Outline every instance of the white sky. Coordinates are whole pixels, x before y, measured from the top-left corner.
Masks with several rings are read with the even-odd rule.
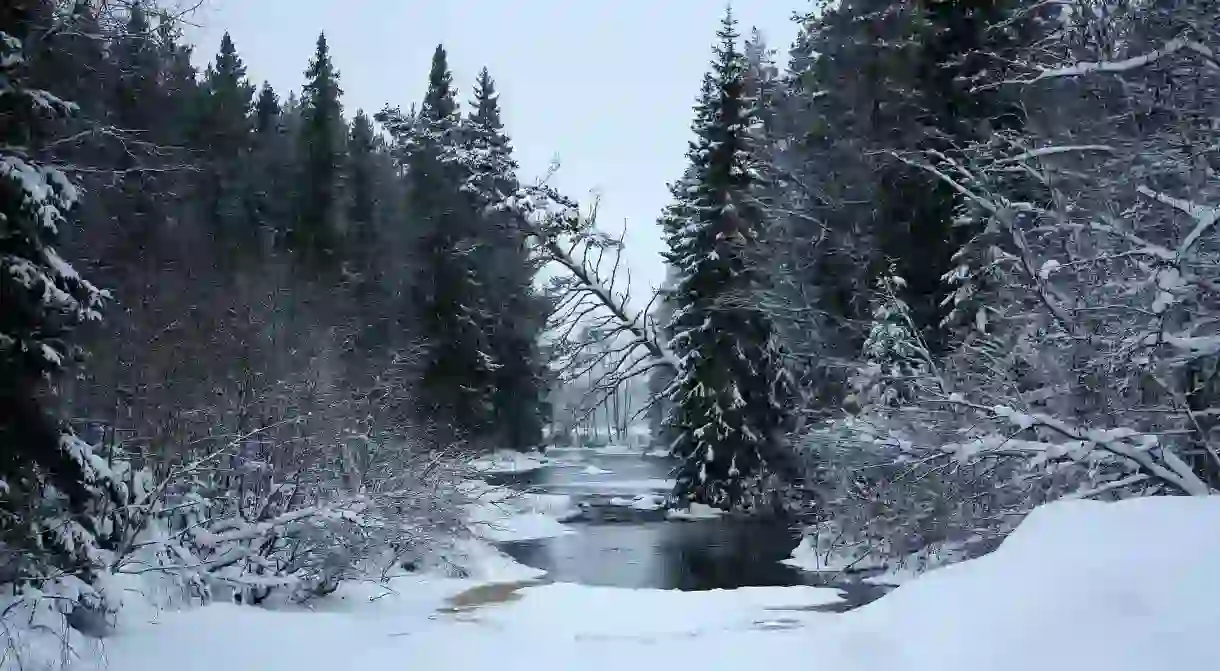
[[[325,30],[345,93],[343,100],[349,118],[359,107],[371,114],[388,103],[406,108],[423,95],[432,52],[438,42],[445,44],[463,104],[469,99],[475,73],[486,64],[497,83],[507,129],[514,141],[522,181],[531,181],[544,173],[552,157],[559,157],[562,167],[553,183],[569,196],[585,202],[592,189],[603,194],[600,228],[617,234],[624,226],[636,297],[663,281],[662,242],[655,219],[670,198],[665,185],[682,173],[693,105],[725,5],[719,0],[271,0],[208,0],[191,20],[201,25],[188,36],[196,45],[196,63],[201,67],[213,58],[223,32],[229,30],[255,84],[267,79],[282,96],[300,88],[319,31]],[[738,0],[733,4],[743,35],[754,25],[763,31],[784,66],[788,46],[797,31],[790,14],[806,8],[808,0]]]

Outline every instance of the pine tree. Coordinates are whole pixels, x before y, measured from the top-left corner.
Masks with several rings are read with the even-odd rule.
[[[673,296],[675,311],[670,324],[672,346],[681,361],[672,397],[676,406],[667,423],[674,434],[673,452],[682,460],[677,477],[676,495],[684,500],[725,508],[752,508],[765,502],[767,475],[784,464],[783,438],[791,381],[783,368],[770,322],[752,298],[764,279],[751,259],[753,247],[761,237],[762,216],[753,192],[759,175],[753,154],[752,137],[757,130],[754,101],[746,95],[746,61],[738,48],[736,26],[730,10],[722,21],[710,79],[706,81],[694,128],[697,138],[688,155],[691,167],[674,219],[667,223],[670,261],[679,273]]]
[[[251,139],[251,118],[254,88],[247,80],[245,67],[229,35],[225,32],[215,62],[208,66],[204,74],[201,120],[196,134],[198,146],[206,155],[206,169],[203,180],[204,207],[211,224],[227,235],[249,232],[244,217],[247,212],[243,188],[247,181],[242,171],[249,166],[247,160]]]
[[[324,34],[318,37],[315,54],[305,74],[307,81],[302,91],[301,108],[302,125],[297,138],[300,145],[299,156],[301,163],[294,224],[289,242],[308,259],[322,265],[334,264],[344,211],[341,190],[342,171],[345,159],[343,145],[347,130],[340,100],[339,73],[335,70]]]
[[[47,91],[27,86],[29,56],[24,45],[47,38],[46,26],[53,8],[50,2],[25,2],[0,6],[0,305],[0,433],[0,542],[6,550],[0,571],[20,586],[51,574],[51,567],[88,580],[94,575],[110,530],[101,520],[114,512],[113,503],[123,503],[124,491],[105,463],[45,407],[54,395],[53,381],[76,353],[67,338],[75,327],[98,319],[106,294],[81,276],[56,252],[56,239],[70,224],[68,217],[79,196],[77,186],[59,169],[43,160],[38,148],[54,138],[56,123],[77,112],[77,107]]]

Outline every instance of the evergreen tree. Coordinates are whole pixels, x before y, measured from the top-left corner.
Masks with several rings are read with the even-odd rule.
[[[20,587],[51,574],[51,568],[89,579],[98,567],[98,549],[112,529],[101,519],[114,513],[113,503],[123,503],[123,483],[117,483],[106,464],[45,407],[55,394],[51,384],[76,353],[67,338],[76,326],[99,319],[105,294],[81,276],[56,252],[57,235],[69,226],[68,216],[79,197],[76,185],[55,166],[44,161],[40,149],[53,139],[57,123],[74,113],[77,107],[47,91],[27,86],[29,55],[24,45],[48,38],[52,2],[30,1],[0,6],[0,305],[0,435],[0,543],[5,549],[0,575]]]
[[[146,168],[155,167],[155,152],[149,150],[160,138],[153,133],[161,127],[165,99],[161,88],[162,74],[161,61],[152,25],[142,3],[137,0],[130,7],[128,21],[114,48],[116,70],[119,76],[114,83],[114,98],[111,108],[111,116],[116,127],[129,133],[136,142],[126,143],[112,149],[116,166],[122,179],[117,192],[107,193],[112,216],[124,216],[129,244],[134,247],[147,246],[157,224],[164,219],[157,194],[162,189],[157,176]]]
[[[483,212],[477,234],[482,252],[474,257],[489,321],[486,327],[494,361],[492,401],[496,431],[505,447],[513,449],[529,449],[538,445],[546,418],[544,400],[546,391],[545,364],[539,346],[546,315],[546,302],[534,291],[535,268],[529,254],[524,233],[502,212]],[[481,160],[481,171],[471,176],[467,184],[484,195],[474,203],[476,213],[483,209],[479,204],[499,201],[498,195],[514,193],[518,187],[510,138],[505,134],[494,82],[486,67],[479,72],[467,122],[466,143]]]
[[[339,73],[335,70],[324,34],[320,34],[317,42],[315,54],[305,74],[307,80],[301,96],[301,127],[298,135],[300,168],[299,189],[296,199],[297,207],[291,237],[291,245],[311,260],[326,265],[334,262],[338,236],[342,227],[343,205],[341,194],[342,171],[345,160],[343,145],[347,132],[340,101]]]
[[[248,166],[247,157],[251,140],[251,118],[254,88],[247,80],[245,67],[229,35],[225,32],[215,62],[208,66],[204,74],[201,120],[196,135],[199,148],[206,156],[206,169],[203,179],[204,212],[213,225],[224,233],[247,232],[243,219],[246,212],[244,186],[247,182],[242,170]]]
[[[370,252],[374,243],[375,227],[374,216],[376,206],[374,154],[376,150],[374,127],[371,120],[362,110],[358,110],[351,123],[348,144],[348,222],[351,232],[352,241],[358,254]]]
[[[753,145],[757,116],[746,89],[746,62],[737,44],[736,22],[728,11],[718,32],[719,41],[694,128],[697,138],[688,155],[691,167],[680,205],[668,225],[669,260],[677,269],[678,281],[673,293],[675,311],[671,321],[671,346],[681,361],[672,396],[675,406],[668,423],[674,434],[673,452],[682,460],[677,476],[676,495],[684,500],[725,508],[752,508],[765,502],[767,476],[785,462],[786,405],[792,384],[782,365],[771,324],[752,298],[764,280],[751,258],[754,246],[760,238],[763,218],[754,193],[759,175]]]
[[[434,53],[426,94],[409,133],[407,170],[409,215],[415,228],[420,271],[415,283],[415,304],[424,342],[425,356],[421,377],[427,413],[471,440],[491,435],[494,425],[494,382],[495,356],[491,353],[488,306],[478,280],[478,258],[486,255],[481,241],[474,237],[478,218],[462,189],[466,177],[459,167],[441,159],[452,149],[461,146],[463,130],[444,48],[439,44]]]
[[[254,107],[252,122],[251,158],[252,169],[247,173],[248,185],[248,215],[251,226],[257,229],[264,242],[263,247],[270,250],[272,241],[279,239],[291,226],[292,207],[288,197],[292,190],[292,162],[293,154],[284,109],[272,86],[264,81]]]

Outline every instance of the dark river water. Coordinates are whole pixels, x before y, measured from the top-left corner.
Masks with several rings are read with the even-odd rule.
[[[497,478],[497,483],[523,490],[570,495],[585,511],[580,518],[568,523],[575,533],[547,539],[502,543],[500,547],[522,563],[546,570],[550,580],[605,586],[691,590],[727,589],[749,586],[825,585],[841,588],[847,601],[840,606],[851,607],[879,597],[885,590],[869,584],[802,571],[782,564],[799,541],[799,533],[782,522],[727,518],[690,521],[666,519],[664,510],[637,510],[626,504],[641,494],[664,495],[670,487],[671,460],[634,454],[608,454],[582,449],[548,451],[553,463],[533,473]]]

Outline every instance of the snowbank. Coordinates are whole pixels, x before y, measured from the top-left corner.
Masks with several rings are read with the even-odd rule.
[[[830,550],[820,546],[816,537],[811,535],[805,535],[789,557],[780,563],[807,571],[821,572],[860,571],[887,568],[885,563],[869,554],[866,546],[837,546]]]
[[[474,460],[470,462],[470,467],[477,472],[486,475],[504,475],[529,473],[540,469],[547,465],[547,458],[538,452],[520,452],[509,450],[502,450]]]
[[[463,485],[463,491],[475,501],[465,506],[466,518],[473,533],[480,538],[496,542],[529,540],[553,537],[572,532],[562,522],[580,515],[570,496],[558,494],[523,493],[503,487],[492,486],[482,481],[471,481]]]
[[[462,569],[468,579],[488,583],[516,582],[540,578],[545,574],[543,570],[521,564],[487,542],[477,538],[457,539],[452,548],[447,554],[447,559],[456,566]]]
[[[642,494],[631,498],[621,497],[614,497],[609,500],[609,505],[613,506],[626,507],[636,510],[645,511],[659,510],[666,505],[666,500],[664,496],[652,494]]]
[[[724,511],[699,503],[692,503],[689,508],[681,509],[672,509],[667,512],[666,516],[668,520],[689,521],[693,521],[715,519],[724,515]]]
[[[1220,626],[1220,585],[1215,581],[1216,557],[1220,557],[1220,498],[1164,497],[1105,503],[1085,501],[1059,502],[1036,509],[995,552],[981,558],[935,570],[905,584],[877,602],[843,616],[808,644],[818,651],[819,667],[844,671],[871,669],[984,669],[1002,671],[1105,669],[1109,671],[1212,668],[1217,664],[1212,641]]]

